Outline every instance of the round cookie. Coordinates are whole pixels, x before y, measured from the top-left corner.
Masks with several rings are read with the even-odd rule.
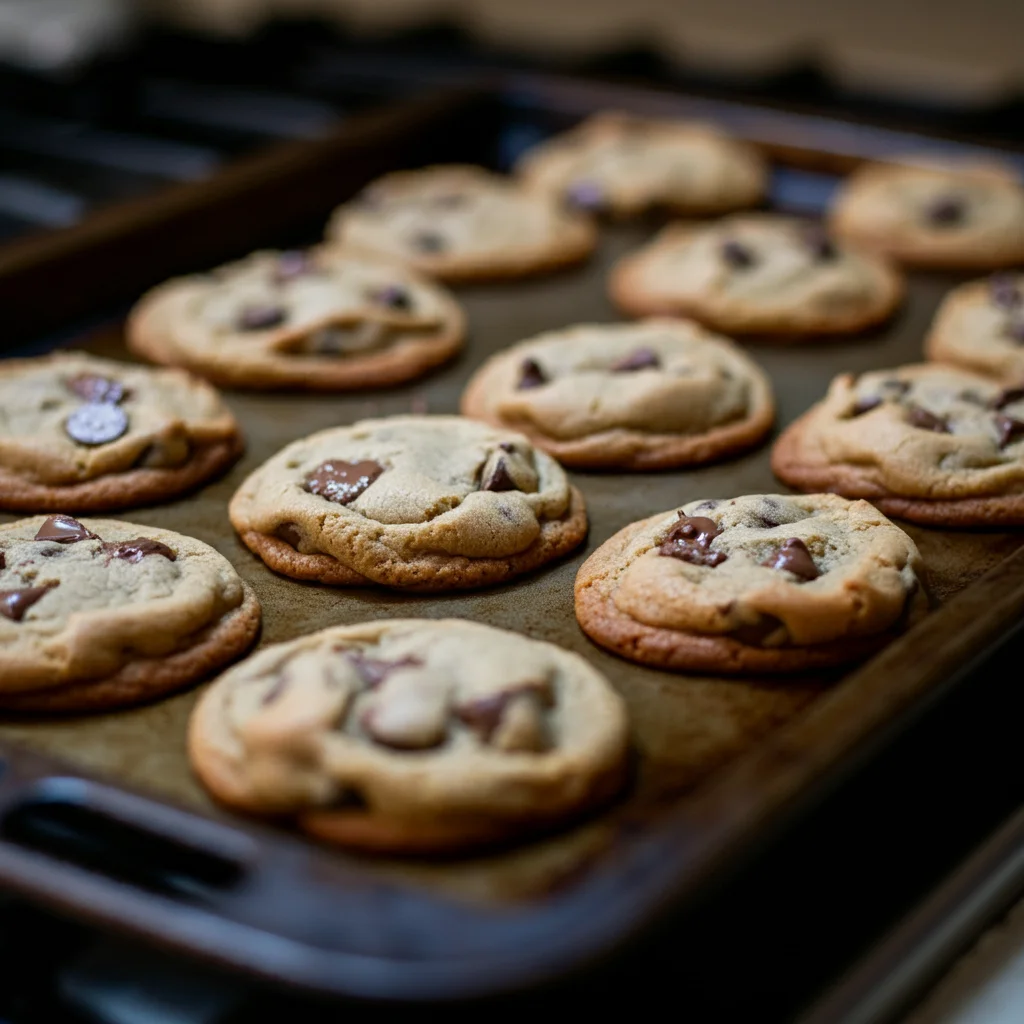
[[[925,344],[927,358],[938,362],[949,363],[1014,382],[1024,381],[1024,275],[1003,273],[986,280],[968,283],[952,290],[946,297],[939,309]]]
[[[870,163],[855,171],[843,184],[835,197],[830,215],[831,226],[840,237],[913,266],[957,269],[979,269],[1005,267],[1024,262],[1024,187],[1012,167],[994,163],[910,161],[906,163]]]
[[[103,519],[76,520],[64,515],[26,519],[0,526],[0,707],[7,710],[64,712],[112,709],[154,699],[207,677],[241,655],[254,642],[260,623],[260,603],[223,556],[200,541],[165,530]]]
[[[1024,388],[1005,389],[991,380],[958,368],[932,363],[855,375],[843,374],[834,379],[825,398],[786,429],[772,451],[772,467],[777,476],[792,487],[807,491],[827,490],[853,498],[866,498],[887,514],[922,523],[949,527],[1024,525]]]
[[[757,204],[765,196],[768,166],[755,148],[729,137],[710,124],[640,117],[620,112],[606,112],[591,116],[573,129],[527,151],[517,163],[516,172],[528,187],[559,196],[571,206],[618,217],[635,216],[653,208],[664,208],[683,215],[715,215]]]
[[[244,543],[272,569],[294,578],[348,586],[373,584],[428,591],[479,587],[503,582],[562,556],[582,543],[588,526],[583,496],[570,484],[560,466],[520,435],[454,416],[398,416],[329,429],[292,443],[257,469],[241,486],[230,503],[229,516]]]
[[[128,321],[128,345],[133,351],[153,362],[184,366],[217,383],[244,388],[337,391],[388,386],[415,378],[452,357],[461,348],[465,331],[464,313],[448,292],[393,260],[337,247],[322,247],[308,251],[260,252],[209,273],[174,279],[148,292],[133,309]]]
[[[328,240],[397,258],[423,272],[442,280],[459,281],[516,277],[548,271],[583,261],[594,249],[598,237],[590,218],[565,210],[556,198],[527,190],[514,181],[470,165],[441,165],[414,171],[393,172],[380,179],[333,213],[327,232]]]
[[[458,619],[432,620],[401,619],[335,627],[266,649],[223,675],[203,694],[190,722],[188,751],[201,781],[224,803],[248,812],[294,816],[300,828],[318,837],[350,847],[403,854],[450,852],[528,835],[570,819],[614,796],[625,780],[628,733],[624,704],[605,679],[576,654],[493,627]]]
[[[823,494],[803,496],[755,495],[720,501],[697,501],[627,526],[595,551],[578,572],[575,591],[576,613],[581,627],[597,643],[629,659],[663,668],[719,674],[778,673],[816,669],[860,660],[882,647],[928,606],[920,581],[921,559],[912,540],[868,503]]]
[[[462,397],[462,413],[501,428],[518,430],[565,465],[583,468],[660,469],[697,464],[735,454],[758,443],[771,429],[774,413],[771,384],[764,372],[729,340],[712,334],[690,320],[652,319],[640,323],[579,326],[547,333],[520,343],[493,356],[470,381]]]
[[[155,369],[111,361],[78,352],[63,352],[41,357],[0,362],[0,508],[22,512],[90,512],[116,510],[172,499],[223,473],[244,450],[238,424],[217,393],[204,382],[180,371]]]
[[[830,239],[819,226],[792,218],[769,214],[736,214],[709,225],[677,223],[668,226],[647,246],[621,260],[613,269],[609,283],[612,300],[629,315],[665,314],[691,316],[713,329],[726,333],[804,340],[822,335],[857,332],[887,319],[899,305],[905,288],[901,274],[884,259]]]

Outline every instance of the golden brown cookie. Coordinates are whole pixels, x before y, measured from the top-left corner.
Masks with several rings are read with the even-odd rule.
[[[293,816],[301,829],[329,841],[366,850],[406,854],[450,852],[527,836],[571,819],[614,796],[625,780],[628,737],[624,704],[605,679],[576,654],[506,631],[469,621],[401,619],[335,627],[265,650],[226,673],[202,696],[189,725],[189,752],[196,773],[218,799],[245,812]]]
[[[71,512],[115,510],[172,499],[219,475],[237,459],[244,447],[238,424],[215,390],[201,380],[180,371],[145,368],[74,352],[62,352],[44,357],[8,360],[0,364],[0,508],[20,512],[57,510]]]
[[[304,251],[258,252],[212,272],[171,280],[143,296],[128,320],[128,345],[134,352],[155,362],[186,367],[216,383],[243,388],[339,391],[388,386],[418,377],[457,354],[465,335],[465,317],[449,292],[391,259],[334,246]]]
[[[462,413],[501,428],[517,430],[565,465],[582,468],[661,469],[702,463],[732,455],[756,445],[771,429],[774,413],[771,385],[765,373],[730,340],[710,333],[692,321],[661,318],[631,324],[583,325],[546,333],[495,354],[471,379],[462,397]]]
[[[254,641],[260,624],[260,603],[223,556],[200,541],[168,531],[109,520],[76,520],[64,515],[26,519],[0,527],[0,707],[10,710],[53,711],[105,710],[150,700],[199,681],[240,656]]]
[[[949,527],[1024,525],[1024,388],[1008,389],[974,373],[938,364],[922,364],[856,375],[842,374],[834,379],[825,398],[786,429],[773,448],[772,467],[777,476],[790,486],[807,491],[827,490],[852,498],[866,498],[887,514],[922,523]]]
[[[290,444],[248,477],[231,500],[229,514],[244,543],[276,571],[301,579],[348,586],[373,584],[428,591],[479,587],[503,582],[560,557],[582,543],[588,521],[582,495],[570,485],[561,467],[520,435],[454,416],[396,416],[323,431]]]
[[[649,118],[618,112],[605,112],[591,116],[576,127],[527,151],[517,164],[516,172],[527,187],[558,196],[571,206],[616,217],[634,216],[656,207],[683,215],[714,215],[758,204],[766,192],[767,165],[756,149],[726,135],[712,125],[697,122]]]
[[[518,277],[558,269],[584,260],[594,250],[598,234],[588,217],[564,209],[556,198],[524,189],[518,182],[470,165],[439,165],[418,170],[390,173],[367,187],[365,191],[336,210],[327,229],[328,240],[392,257],[440,280],[457,281]]]
[[[840,237],[913,266],[974,269],[997,268],[1024,262],[1024,186],[1013,168],[998,163],[942,162],[909,158],[905,163],[871,163],[854,172],[843,184],[835,198],[830,216],[831,227]]]
[[[623,258],[613,269],[609,283],[612,298],[623,311],[636,316],[663,314],[690,316],[725,334],[755,335],[792,341],[809,340],[822,335],[858,332],[887,319],[899,305],[905,288],[901,273],[885,259],[832,239],[818,225],[773,214],[737,214],[709,224],[672,223],[641,250]]]
[[[719,501],[705,500],[631,524],[603,544],[581,567],[575,585],[576,614],[582,628],[594,641],[631,660],[664,668],[718,674],[787,672],[816,669],[858,660],[877,650],[926,609],[927,599],[920,584],[921,561],[913,541],[867,502],[851,502],[833,495],[755,495]]]

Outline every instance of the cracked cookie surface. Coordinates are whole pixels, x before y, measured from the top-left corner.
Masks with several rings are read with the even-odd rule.
[[[244,543],[275,570],[297,578],[342,585],[374,584],[429,590],[476,587],[500,582],[543,565],[575,548],[585,537],[587,522],[582,496],[568,481],[560,465],[520,435],[455,416],[396,416],[323,431],[292,443],[259,468],[238,488],[228,512]]]
[[[494,426],[517,430],[567,466],[591,468],[656,469],[708,462],[753,447],[771,428],[774,412],[770,382],[764,372],[731,341],[706,331],[690,320],[653,319],[634,324],[582,325],[540,335],[497,353],[474,375],[463,394],[462,412]]]
[[[802,496],[754,495],[731,499],[698,501],[627,526],[603,545],[583,564],[576,579],[576,613],[581,626],[594,641],[632,660],[672,669],[719,673],[767,673],[815,669],[857,660],[880,648],[926,608],[927,599],[919,582],[923,564],[912,540],[868,503],[823,494]]]
[[[190,721],[189,754],[202,781],[225,803],[251,812],[294,815],[300,827],[321,838],[357,848],[401,853],[434,852],[511,839],[575,816],[614,795],[624,780],[628,737],[624,704],[605,679],[576,654],[503,630],[463,620],[398,620],[335,627],[265,650],[224,674],[204,694]]]
[[[62,711],[104,709],[148,700],[197,681],[239,656],[254,641],[260,620],[259,603],[225,558],[201,541],[165,530],[118,521],[53,515],[22,520],[0,527],[0,706],[8,709]]]

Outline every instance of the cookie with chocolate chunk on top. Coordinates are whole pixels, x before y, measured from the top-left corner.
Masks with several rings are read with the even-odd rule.
[[[239,657],[254,642],[260,623],[260,603],[224,557],[201,541],[165,530],[104,519],[77,520],[65,514],[27,519],[0,526],[0,708],[19,711],[70,712],[111,709],[151,700],[200,681]]]
[[[826,494],[794,496],[754,495],[725,500],[701,500],[629,525],[603,544],[581,567],[575,585],[576,614],[582,629],[597,643],[631,660],[667,669],[716,674],[756,674],[812,670],[857,661],[877,651],[927,610],[920,557],[912,539],[869,504]]]
[[[577,547],[586,536],[587,518],[582,494],[569,483],[560,465],[520,435],[456,416],[398,416],[329,429],[292,443],[251,474],[232,498],[228,513],[243,542],[272,569],[296,578],[338,585],[378,585],[425,590],[465,589],[499,583],[549,563]]]
[[[290,816],[307,833],[337,844],[368,851],[404,854],[448,853],[529,836],[567,821],[613,797],[625,781],[628,738],[624,704],[605,679],[580,657],[555,646],[467,620],[397,620],[335,627],[266,649],[223,675],[203,695],[189,723],[189,752],[196,773],[217,799],[249,813]]]
[[[808,491],[828,490],[851,498],[866,498],[886,514],[933,526],[1024,526],[1024,390],[951,366],[931,363],[834,378],[824,399],[785,429],[773,448],[772,465],[775,474],[789,486]]]

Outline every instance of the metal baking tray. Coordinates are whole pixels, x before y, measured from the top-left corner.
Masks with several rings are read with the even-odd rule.
[[[849,773],[1010,633],[1024,611],[1024,533],[942,531],[907,526],[928,564],[937,610],[868,663],[845,673],[769,680],[695,677],[644,669],[603,652],[584,639],[573,616],[572,583],[588,553],[628,522],[698,499],[779,490],[768,466],[769,447],[728,462],[687,472],[572,475],[591,511],[590,540],[574,557],[509,585],[475,593],[424,597],[386,591],[326,588],[277,577],[242,547],[227,521],[226,502],[247,473],[293,438],[370,415],[456,411],[461,388],[484,356],[537,332],[577,322],[617,319],[603,287],[610,263],[657,230],[654,220],[605,228],[599,252],[586,266],[539,279],[456,289],[472,325],[467,349],[454,363],[422,381],[391,390],[336,396],[226,393],[248,436],[247,455],[225,478],[183,501],[126,513],[122,518],[191,534],[219,548],[255,588],[264,605],[264,645],[335,624],[381,617],[462,616],[517,630],[579,652],[606,673],[629,705],[635,749],[633,783],[623,798],[600,815],[540,840],[470,859],[420,862],[364,858],[315,845],[288,831],[226,815],[210,802],[189,772],[183,735],[196,690],[137,709],[87,717],[0,719],[5,766],[0,776],[0,885],[61,910],[233,969],[319,993],[394,1001],[459,999],[530,988],[584,969],[686,908]],[[811,214],[821,211],[839,172],[866,158],[924,148],[952,152],[981,148],[795,114],[594,83],[526,76],[427,97],[379,116],[354,136],[324,142],[322,167],[303,146],[290,174],[285,156],[256,192],[221,185],[224,206],[203,200],[204,239],[194,247],[165,207],[161,214],[197,270],[207,261],[291,238],[381,170],[452,158],[505,167],[522,147],[590,111],[610,107],[716,119],[763,146],[779,163],[773,182],[772,205]],[[822,395],[833,374],[917,361],[930,316],[955,276],[913,275],[906,305],[894,323],[869,335],[799,347],[751,349],[775,381],[780,429]],[[167,273],[166,255],[149,250],[96,253],[110,275],[131,259],[138,287]],[[73,342],[104,355],[127,359],[119,321]],[[320,183],[315,194],[264,223],[264,210],[312,179]],[[43,294],[46,262],[25,283]],[[220,224],[246,227],[218,238]]]

